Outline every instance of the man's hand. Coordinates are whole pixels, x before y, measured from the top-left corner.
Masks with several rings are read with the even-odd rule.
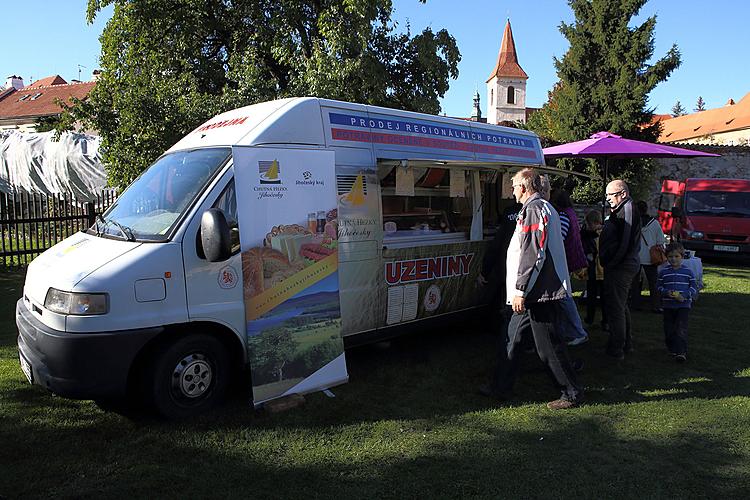
[[[522,313],[525,309],[525,300],[523,296],[514,296],[512,300],[512,310],[516,313]]]
[[[488,282],[486,278],[480,273],[477,279],[478,284],[482,286],[486,285]]]

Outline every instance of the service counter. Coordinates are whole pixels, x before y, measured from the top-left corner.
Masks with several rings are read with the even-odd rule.
[[[390,233],[384,234],[383,247],[391,249],[416,247],[432,245],[439,245],[463,242],[468,240],[468,235],[464,232],[444,232],[440,230],[428,229],[430,230],[418,229],[413,229],[409,230],[400,230]]]

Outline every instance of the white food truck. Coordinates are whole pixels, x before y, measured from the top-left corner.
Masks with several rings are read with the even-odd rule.
[[[133,393],[144,397],[161,415],[183,418],[211,407],[221,399],[229,381],[251,370],[255,404],[283,395],[331,387],[347,380],[342,344],[388,336],[395,327],[478,307],[486,302],[476,281],[503,193],[508,197],[507,174],[529,165],[545,169],[539,139],[531,132],[456,119],[315,98],[292,98],[253,105],[223,113],[195,129],[155,161],[88,230],[75,234],[43,253],[29,265],[23,295],[16,307],[20,364],[29,381],[64,397],[113,402]]]

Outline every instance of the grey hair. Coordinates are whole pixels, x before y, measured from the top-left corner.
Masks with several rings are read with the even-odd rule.
[[[532,193],[542,193],[543,185],[542,176],[539,175],[537,171],[531,168],[524,168],[515,174],[514,178],[519,184],[523,185],[527,192]]]

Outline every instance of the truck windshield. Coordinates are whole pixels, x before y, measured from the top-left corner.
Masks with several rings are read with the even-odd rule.
[[[750,217],[750,192],[732,192],[710,191],[694,191],[686,194],[685,201],[685,208],[688,215],[701,215],[735,217]]]
[[[115,203],[102,217],[98,217],[96,223],[88,231],[131,240],[154,241],[162,241],[166,239],[169,232],[203,189],[207,182],[228,159],[231,154],[231,148],[209,148],[186,151],[181,151],[164,155],[139,176],[122,194]]]

